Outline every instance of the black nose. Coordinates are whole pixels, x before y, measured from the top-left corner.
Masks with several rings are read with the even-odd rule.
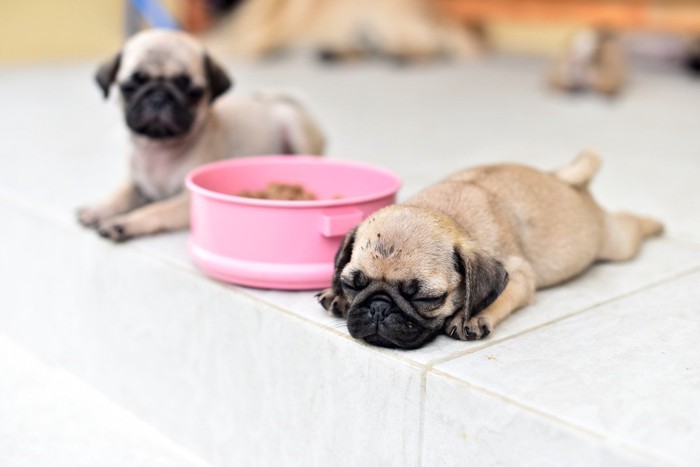
[[[166,91],[161,89],[157,89],[149,94],[148,100],[149,104],[155,108],[160,108],[168,101],[170,97]]]
[[[394,307],[394,304],[390,297],[383,294],[379,294],[372,297],[368,308],[368,312],[370,316],[376,320],[380,321],[386,318],[392,311]]]

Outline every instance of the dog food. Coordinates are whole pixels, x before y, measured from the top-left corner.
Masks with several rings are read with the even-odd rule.
[[[307,190],[300,184],[291,184],[276,182],[270,182],[267,187],[261,190],[253,191],[242,191],[236,194],[237,196],[260,199],[294,201],[299,201],[316,200],[317,198],[315,194]]]

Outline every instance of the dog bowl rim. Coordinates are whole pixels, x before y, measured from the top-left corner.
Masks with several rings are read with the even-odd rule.
[[[257,156],[227,159],[205,164],[194,169],[187,175],[186,185],[189,190],[205,197],[234,204],[239,204],[263,207],[276,208],[282,207],[289,208],[303,208],[336,207],[354,205],[370,202],[390,196],[395,195],[401,187],[403,182],[400,176],[391,170],[368,163],[341,159],[331,159],[320,156],[300,155],[261,155]],[[380,173],[388,177],[392,185],[368,195],[349,197],[338,199],[314,200],[307,201],[273,200],[258,199],[226,194],[202,187],[194,181],[195,177],[203,173],[223,167],[242,165],[253,162],[262,162],[266,164],[274,164],[278,161],[290,162],[300,164],[308,163],[315,164],[324,164],[365,169]]]

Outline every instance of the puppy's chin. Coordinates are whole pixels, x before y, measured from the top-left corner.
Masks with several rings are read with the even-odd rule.
[[[127,109],[126,116],[126,122],[128,127],[136,134],[153,139],[164,139],[180,137],[188,133],[193,125],[195,117],[192,112],[182,110],[180,111],[167,110],[155,111],[136,107]]]
[[[440,329],[431,330],[412,320],[402,311],[397,309],[382,320],[376,319],[368,313],[366,309],[360,307],[350,308],[348,315],[348,330],[353,337],[364,340],[372,345],[391,348],[414,349],[421,347],[435,338],[439,334]]]
[[[188,133],[193,124],[182,125],[170,119],[156,116],[156,117],[145,119],[138,119],[134,121],[127,118],[127,124],[133,133],[150,138],[150,139],[161,140],[180,137]]]

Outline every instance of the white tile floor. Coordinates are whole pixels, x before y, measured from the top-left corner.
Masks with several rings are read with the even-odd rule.
[[[606,161],[592,189],[605,206],[651,214],[666,221],[668,234],[647,244],[638,259],[627,264],[602,264],[566,285],[539,293],[537,303],[513,315],[485,341],[467,344],[443,337],[420,351],[406,352],[369,348],[351,339],[340,321],[325,315],[309,293],[263,291],[220,285],[201,276],[189,262],[184,248],[185,232],[113,246],[74,226],[72,209],[109,191],[124,173],[128,144],[115,105],[101,102],[87,63],[0,70],[0,239],[6,246],[0,266],[0,283],[12,285],[3,291],[0,328],[48,360],[62,364],[213,465],[292,465],[301,458],[316,466],[332,460],[338,465],[461,465],[465,464],[546,465],[697,464],[700,423],[700,302],[696,288],[700,277],[700,122],[700,82],[675,74],[640,70],[627,95],[617,100],[552,95],[541,87],[542,61],[494,56],[479,63],[398,69],[375,64],[323,69],[300,61],[231,67],[242,92],[258,86],[301,88],[329,133],[331,156],[359,159],[393,168],[406,180],[401,199],[454,170],[473,164],[510,160],[551,168],[564,163],[583,147],[596,147]]]
[[[37,359],[6,336],[0,334],[0,456],[1,464],[5,467],[60,466],[83,467],[209,467],[207,463],[178,446],[153,428],[116,405],[78,379],[61,369],[52,367]]]

